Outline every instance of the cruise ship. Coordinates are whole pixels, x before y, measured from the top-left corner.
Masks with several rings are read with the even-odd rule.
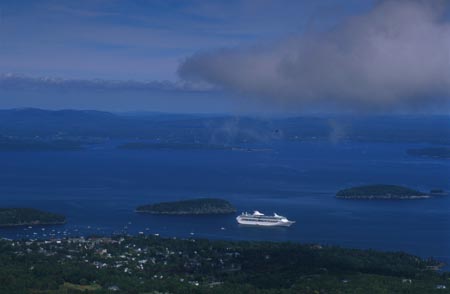
[[[254,213],[250,214],[246,212],[239,215],[236,219],[238,223],[243,225],[262,226],[284,226],[288,227],[292,225],[296,221],[289,221],[286,217],[279,215],[275,213],[273,216],[267,216],[262,213],[258,211],[254,211]]]

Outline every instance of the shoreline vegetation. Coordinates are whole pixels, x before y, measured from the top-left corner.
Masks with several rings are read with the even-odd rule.
[[[426,199],[431,197],[430,195],[413,189],[401,186],[393,185],[389,185],[379,184],[377,185],[367,185],[354,187],[341,190],[336,193],[336,198],[343,199],[384,199],[402,200],[413,199]]]
[[[128,150],[227,150],[231,151],[254,152],[269,152],[273,150],[269,148],[252,148],[235,146],[223,145],[219,144],[197,143],[181,143],[167,142],[163,143],[159,142],[158,143],[146,142],[130,142],[122,144],[117,146],[117,149]]]
[[[61,225],[66,223],[66,217],[62,215],[53,213],[31,208],[0,208],[0,227],[15,227],[19,226],[42,225]]]
[[[305,244],[285,242],[235,241],[196,239],[182,239],[140,235],[134,236],[115,235],[110,237],[78,237],[48,240],[0,240],[0,292],[9,294],[28,293],[54,294],[59,293],[162,293],[182,294],[187,293],[222,294],[233,293],[240,294],[249,293],[274,294],[352,293],[356,294],[375,293],[396,293],[420,294],[425,293],[448,293],[446,288],[450,287],[450,273],[438,271],[444,265],[435,259],[425,259],[402,252],[385,252],[373,250],[352,249],[314,244]]]
[[[139,206],[136,208],[136,212],[141,213],[157,214],[174,215],[206,215],[229,214],[236,212],[236,208],[232,204],[225,200],[216,198],[196,198],[198,199],[193,199],[169,202],[163,202],[146,205]]]

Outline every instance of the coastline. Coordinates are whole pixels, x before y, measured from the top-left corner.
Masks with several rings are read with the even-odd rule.
[[[337,199],[345,199],[366,200],[407,200],[428,199],[433,197],[430,195],[421,195],[403,196],[387,195],[383,196],[375,195],[350,195],[348,196],[336,196]]]
[[[66,287],[95,287],[95,293],[102,293],[109,290],[113,285],[123,293],[150,293],[153,289],[170,290],[175,286],[180,290],[172,293],[248,293],[251,286],[252,293],[260,293],[262,289],[270,288],[270,293],[298,293],[298,289],[307,289],[318,284],[324,293],[345,292],[351,287],[360,289],[359,293],[370,293],[375,284],[386,293],[393,293],[412,281],[412,285],[408,285],[408,290],[416,290],[410,293],[424,293],[419,290],[431,290],[438,285],[450,286],[448,279],[448,272],[441,269],[445,264],[438,259],[426,258],[405,252],[354,248],[328,245],[320,243],[213,240],[201,238],[174,238],[140,234],[136,236],[122,235],[33,239],[14,240],[4,239],[0,240],[2,247],[0,260],[6,269],[15,271],[17,280],[32,281],[23,289],[29,293],[42,281],[46,282],[44,290],[50,292],[65,293]],[[0,290],[22,290],[22,284],[8,284]],[[34,267],[30,267],[29,260],[36,260],[41,266],[34,272]],[[67,272],[77,274],[77,280],[67,279]],[[314,277],[314,280],[304,279],[304,277]],[[277,268],[275,279],[273,269]],[[9,256],[21,256],[16,259]]]
[[[13,224],[0,224],[0,228],[20,227],[23,226],[44,226],[59,225],[63,225],[67,223],[67,221],[59,222],[46,222],[34,221],[36,222],[32,222]]]
[[[136,208],[135,212],[138,213],[144,214],[161,215],[170,215],[174,216],[179,215],[185,215],[183,216],[190,215],[210,215],[208,216],[215,215],[227,215],[231,214],[236,213],[236,209],[235,211],[225,212],[214,212],[196,213],[187,211],[171,212],[163,212],[147,210],[137,210]]]

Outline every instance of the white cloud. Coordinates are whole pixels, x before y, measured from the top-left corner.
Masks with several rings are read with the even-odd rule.
[[[201,92],[213,90],[212,87],[203,83],[194,83],[183,81],[171,82],[173,81],[150,81],[120,80],[89,79],[69,79],[49,77],[31,77],[10,73],[3,74],[0,74],[0,88],[6,90],[6,89],[23,90],[52,89],[86,90],[127,90],[139,90],[166,91]]]
[[[378,110],[450,106],[450,26],[444,15],[448,10],[447,1],[405,0],[387,0],[379,3],[368,13],[350,18],[329,32],[313,33],[282,40],[265,46],[227,49],[198,53],[186,59],[178,69],[181,77],[191,81],[203,81],[272,103],[281,104],[296,108],[333,107],[331,108]]]

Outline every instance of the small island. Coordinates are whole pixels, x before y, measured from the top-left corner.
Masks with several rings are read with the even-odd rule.
[[[65,216],[57,214],[39,210],[31,208],[0,208],[0,227],[24,226],[33,225],[54,225],[65,224],[66,220]]]
[[[207,215],[228,214],[236,212],[236,208],[232,204],[227,201],[222,199],[210,198],[200,198],[198,199],[184,200],[180,201],[168,202],[164,202],[141,206],[137,207],[136,211],[140,213],[162,214],[171,215]]]
[[[344,199],[408,199],[419,199],[430,198],[430,195],[424,193],[410,188],[400,186],[392,185],[380,185],[369,185],[354,187],[346,189],[340,190],[336,195],[337,198]]]

